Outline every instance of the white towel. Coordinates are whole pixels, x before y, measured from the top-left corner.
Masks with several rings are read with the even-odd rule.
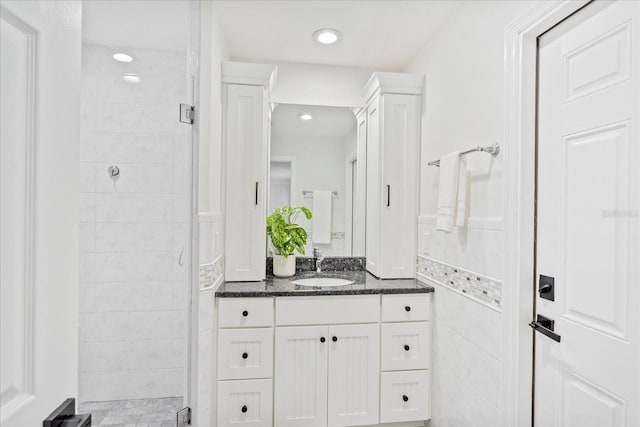
[[[455,222],[456,227],[464,227],[466,219],[466,206],[467,184],[467,166],[465,160],[460,160],[459,165],[459,174],[457,190],[457,196]]]
[[[454,219],[456,211],[456,206],[458,189],[460,162],[460,154],[458,150],[444,155],[440,160],[440,173],[439,190],[438,207],[436,223],[436,230],[451,232],[454,226]]]
[[[330,244],[331,242],[332,196],[332,191],[313,191],[313,208],[312,212],[313,218],[312,242],[316,244]]]

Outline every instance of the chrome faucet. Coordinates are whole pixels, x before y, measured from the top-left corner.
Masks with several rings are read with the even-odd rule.
[[[321,264],[324,257],[322,254],[321,250],[317,249],[319,248],[314,248],[313,251],[314,258],[315,260],[316,272],[319,273],[321,272]]]

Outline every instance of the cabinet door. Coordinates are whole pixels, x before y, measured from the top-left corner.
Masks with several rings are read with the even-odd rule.
[[[265,275],[266,233],[265,229],[266,211],[265,205],[266,195],[267,144],[267,130],[265,90],[262,86],[226,84],[226,95],[224,128],[226,156],[226,202],[225,280],[230,281],[261,281]]]
[[[327,365],[328,361],[327,352],[330,340],[328,336],[328,328],[324,326],[306,326],[302,327],[276,327],[275,350],[275,379],[274,426],[286,426],[325,427],[327,423]]]
[[[329,327],[330,344],[329,349],[329,382],[328,405],[328,426],[353,426],[378,424],[379,396],[379,380],[380,368],[379,364],[380,340],[379,324],[366,324],[364,325],[338,325]]]
[[[380,179],[382,184],[382,201],[377,208],[380,213],[380,239],[377,243],[381,249],[377,276],[381,278],[415,278],[415,267],[418,205],[419,147],[419,108],[420,96],[408,95],[386,94],[382,96],[383,114],[381,118],[381,129],[383,133],[380,152],[384,160]]]
[[[366,267],[368,271],[377,276],[380,276],[380,258],[381,244],[380,240],[381,228],[380,222],[381,204],[381,184],[380,179],[381,175],[380,142],[380,107],[378,99],[371,102],[367,108],[367,143],[366,154],[367,158],[366,175],[366,236],[365,240],[366,258]]]

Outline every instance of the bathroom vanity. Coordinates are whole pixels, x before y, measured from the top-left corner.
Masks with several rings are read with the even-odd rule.
[[[336,276],[355,281],[352,285],[329,287],[311,287],[291,284],[295,278],[282,279],[269,277],[266,281],[225,283],[216,291],[218,346],[217,373],[218,427],[240,424],[270,426],[353,426],[411,422],[397,425],[416,426],[430,418],[430,385],[431,287],[414,280],[380,280],[365,271],[351,272],[330,272],[329,276]]]

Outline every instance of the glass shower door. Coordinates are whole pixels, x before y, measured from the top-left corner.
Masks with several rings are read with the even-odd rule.
[[[176,413],[189,401],[191,253],[193,146],[191,125],[179,121],[179,105],[193,103],[194,78],[192,28],[198,10],[191,1],[92,1],[83,2],[81,155],[80,294],[79,393],[80,411],[91,412],[94,425],[121,424],[160,426],[176,424]]]

